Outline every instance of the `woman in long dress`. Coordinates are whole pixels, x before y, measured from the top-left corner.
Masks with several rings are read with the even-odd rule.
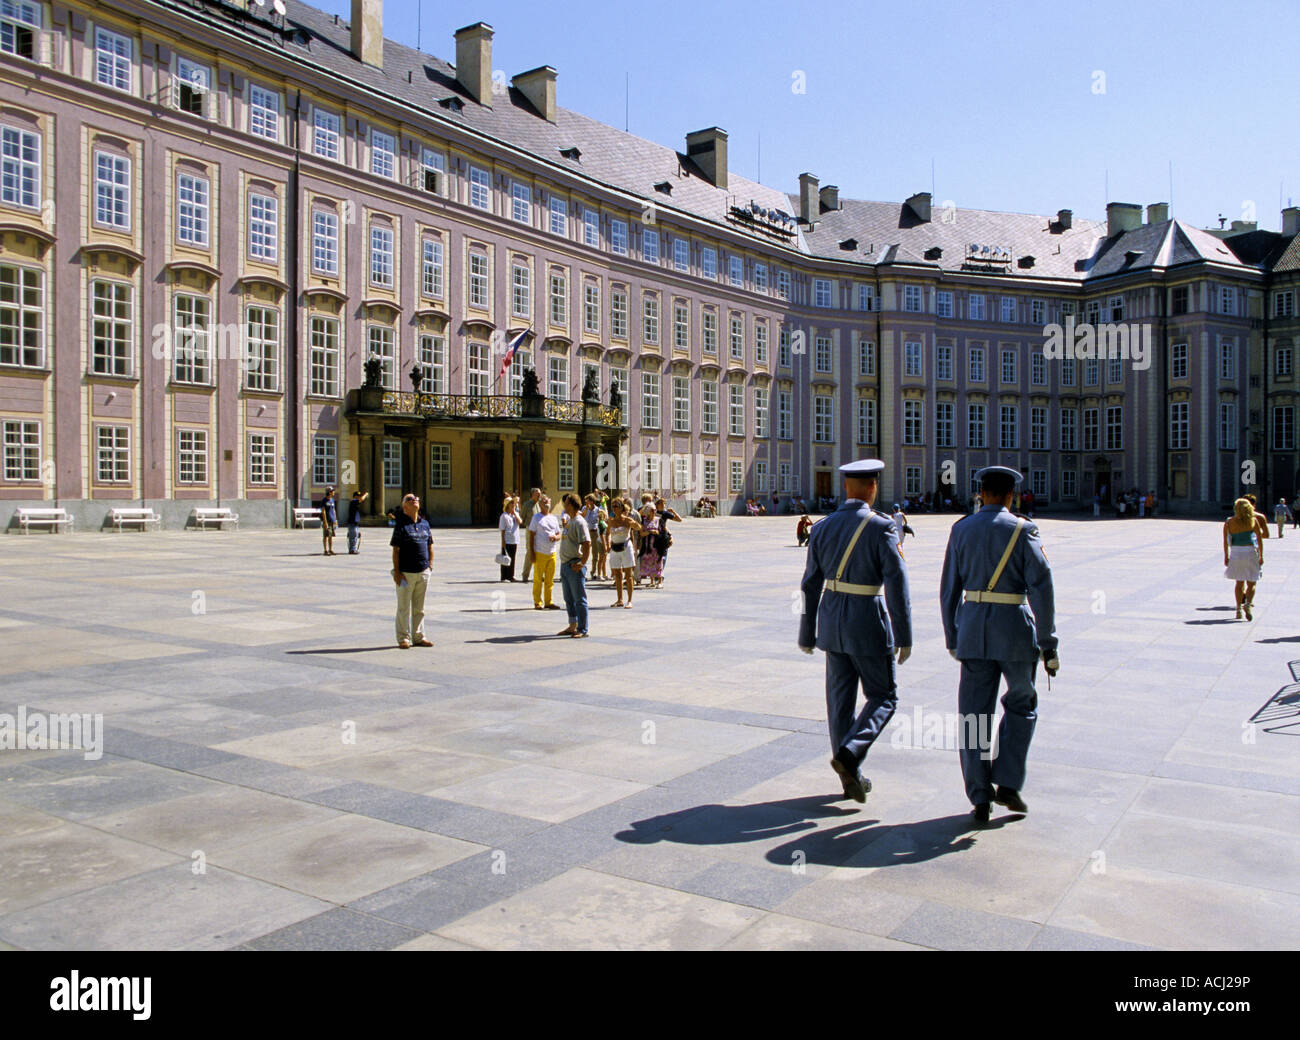
[[[648,503],[642,513],[642,528],[640,566],[640,577],[647,580],[652,588],[657,586],[662,578],[663,569],[659,543],[660,524],[652,503]]]
[[[1234,514],[1223,525],[1223,541],[1225,568],[1225,577],[1233,581],[1236,606],[1236,618],[1241,619],[1244,613],[1248,622],[1253,620],[1253,600],[1263,561],[1262,539],[1258,537],[1255,509],[1249,499],[1241,498],[1234,503]]]

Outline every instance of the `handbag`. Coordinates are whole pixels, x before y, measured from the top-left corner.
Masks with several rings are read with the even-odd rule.
[[[495,563],[500,566],[505,567],[509,566],[511,561],[509,556],[503,552],[495,555],[494,560]]]

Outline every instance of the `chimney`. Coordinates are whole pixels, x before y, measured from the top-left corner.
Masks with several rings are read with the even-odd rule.
[[[1287,236],[1293,236],[1300,232],[1300,207],[1289,207],[1282,210],[1282,218],[1283,226],[1282,233]]]
[[[799,217],[802,223],[811,225],[820,214],[820,204],[818,188],[819,181],[816,176],[806,172],[799,175],[800,195]]]
[[[383,67],[383,0],[352,0],[350,29],[351,33],[351,49],[354,57],[365,63],[379,68]]]
[[[713,185],[725,189],[728,185],[727,142],[728,138],[726,131],[714,127],[686,134],[686,152]]]
[[[1113,236],[1120,232],[1135,229],[1141,225],[1142,215],[1142,205],[1116,202],[1106,204],[1107,215],[1108,237]]]
[[[516,75],[512,80],[512,84],[529,102],[540,115],[549,122],[556,122],[556,86],[557,72],[553,67],[544,66]]]
[[[490,107],[492,94],[492,48],[493,28],[485,23],[479,22],[455,31],[456,53],[456,74],[458,83],[479,103]]]
[[[1231,232],[1254,232],[1257,228],[1257,221],[1232,220],[1231,225]]]
[[[833,185],[829,185],[820,189],[819,195],[820,211],[825,212],[839,210],[840,206],[838,196],[838,187]]]
[[[1165,222],[1169,219],[1169,206],[1166,202],[1147,205],[1147,224],[1157,224]]]
[[[905,204],[912,210],[918,220],[924,223],[931,222],[931,192],[922,192],[915,194],[907,199]]]
[[[1072,210],[1068,209],[1060,209],[1057,215],[1057,224],[1063,230],[1069,230],[1072,226]]]

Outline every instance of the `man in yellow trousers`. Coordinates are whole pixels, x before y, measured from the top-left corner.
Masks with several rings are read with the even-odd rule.
[[[529,529],[533,551],[533,596],[535,609],[561,609],[553,601],[553,588],[556,570],[556,556],[562,535],[561,523],[551,512],[551,500],[543,494],[538,501],[538,507],[529,524]]]

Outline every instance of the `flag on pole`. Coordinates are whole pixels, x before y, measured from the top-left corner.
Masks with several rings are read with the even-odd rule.
[[[514,355],[526,336],[530,334],[531,327],[518,334],[509,344],[505,353],[498,374],[497,379],[498,383],[511,365]]]

